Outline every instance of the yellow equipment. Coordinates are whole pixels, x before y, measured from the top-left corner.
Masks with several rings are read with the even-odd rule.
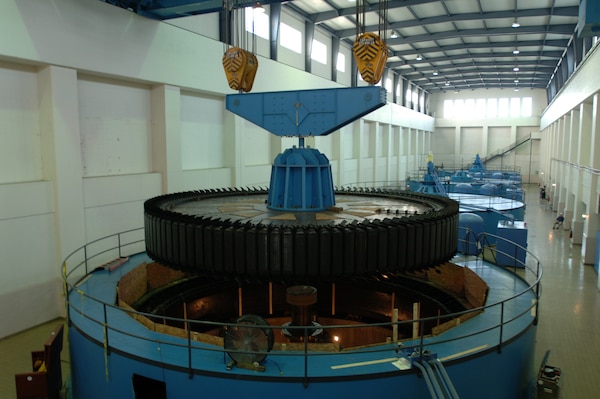
[[[380,36],[374,33],[368,32],[358,36],[353,45],[353,54],[359,71],[363,80],[372,85],[377,84],[381,79],[387,60],[389,51],[387,46],[380,37]]]
[[[241,90],[248,93],[252,88],[258,66],[258,61],[256,56],[250,52],[237,47],[230,47],[225,53],[222,59],[223,68],[224,68],[228,83],[230,87],[235,90]]]

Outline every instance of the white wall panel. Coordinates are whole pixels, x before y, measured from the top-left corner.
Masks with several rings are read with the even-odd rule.
[[[482,152],[482,128],[471,128],[463,127],[461,130],[461,155],[467,159],[475,158],[475,154],[478,154]]]
[[[37,74],[33,67],[16,65],[0,62],[0,184],[7,183],[41,180],[43,178],[41,148],[41,140],[39,124],[39,110],[38,105]]]
[[[224,167],[224,134],[226,134],[223,129],[225,108],[223,99],[186,93],[181,95],[181,147],[182,169],[187,170],[214,168]]]
[[[84,177],[145,173],[151,172],[150,121],[150,92],[148,87],[137,85],[98,79],[80,79],[78,88],[79,94],[81,145]]]
[[[488,152],[492,152],[495,150],[507,147],[511,143],[510,136],[511,131],[510,127],[494,126],[489,127],[488,134]]]
[[[195,190],[200,189],[221,188],[232,187],[233,185],[232,172],[230,168],[222,168],[218,169],[210,169],[198,170],[184,171],[181,176],[182,182],[182,190]],[[247,184],[243,184],[245,187]]]
[[[271,147],[270,141],[271,137],[271,133],[249,122],[244,121],[244,128],[242,134],[242,139],[243,145],[242,147],[244,164],[247,166],[267,164],[271,164],[272,160],[270,151]]]
[[[143,203],[147,199],[161,194],[161,176],[157,174],[138,174],[134,175],[88,178],[83,179],[85,210],[86,242],[87,242],[119,232],[136,228],[143,226]]]
[[[0,271],[0,292],[10,292],[30,285],[42,283],[48,280],[58,279],[60,270],[59,265],[47,261],[56,259],[56,242],[54,238],[54,226],[53,213],[10,219],[0,220],[0,253],[2,253],[2,267]]]

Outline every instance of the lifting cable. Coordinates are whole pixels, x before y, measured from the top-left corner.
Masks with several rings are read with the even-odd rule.
[[[256,50],[255,20],[254,9],[252,9],[252,30],[249,34],[246,30],[246,9],[241,0],[232,0],[233,3],[228,2],[231,0],[224,0],[225,28],[225,35],[224,54],[222,60],[223,66],[230,88],[242,92],[249,92],[252,87],[258,66],[258,61],[255,54]],[[251,51],[248,50],[248,35],[251,35],[250,40]]]
[[[356,5],[356,39],[353,46],[353,54],[359,71],[363,80],[371,85],[377,84],[381,79],[386,64],[389,51],[384,39],[382,39],[382,35],[385,36],[387,28],[387,22],[388,0],[383,0],[378,2],[379,7],[378,12],[379,19],[378,28],[378,34],[371,32],[365,32],[366,28],[366,13],[369,6],[366,0],[357,0]]]

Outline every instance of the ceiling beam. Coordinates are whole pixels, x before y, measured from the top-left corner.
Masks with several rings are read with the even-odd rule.
[[[542,43],[537,40],[520,40],[522,41],[498,42],[491,42],[472,43],[430,47],[426,47],[415,50],[390,51],[389,56],[390,58],[396,56],[401,57],[419,54],[424,55],[430,53],[445,52],[447,51],[477,49],[503,48],[528,47],[539,47]],[[569,39],[559,40],[549,40],[544,42],[544,46],[555,47],[563,49],[568,45]]]
[[[337,17],[345,17],[354,16],[356,13],[356,5],[349,6],[351,7],[335,8],[332,10],[322,12],[308,15],[307,17],[317,24]],[[392,0],[387,3],[388,10],[393,9],[438,2],[441,0]],[[379,12],[379,6],[378,2],[374,2],[371,4],[365,4],[365,8],[366,12]],[[292,1],[287,4],[292,5]]]
[[[480,29],[469,29],[439,32],[431,34],[424,34],[407,37],[390,38],[386,39],[386,44],[389,46],[404,44],[412,44],[420,42],[426,42],[453,38],[472,37],[480,37],[506,35],[544,34],[555,34],[569,36],[573,35],[575,30],[576,24],[560,24],[556,25],[536,26],[521,26],[518,30],[510,27],[504,28]]]
[[[548,17],[552,15],[578,17],[578,7],[573,7],[545,8],[540,8],[523,10],[516,12],[512,11],[501,11],[478,13],[465,13],[448,15],[441,15],[433,17],[394,22],[388,24],[388,29],[400,29],[418,27],[434,24],[478,20],[503,19],[511,19],[525,17]],[[355,35],[355,29],[334,30],[334,34],[342,38],[350,37]],[[365,31],[378,31],[379,25],[370,25],[365,27]],[[515,28],[511,28],[513,33],[516,32]]]
[[[490,58],[494,59],[505,58],[514,58],[518,57],[518,59],[527,62],[524,57],[548,58],[556,61],[555,65],[561,58],[564,52],[560,51],[548,51],[542,52],[536,51],[520,52],[518,56],[512,53],[513,52],[479,53],[462,54],[444,57],[431,57],[418,61],[415,59],[408,60],[404,62],[402,61],[388,61],[387,66],[392,68],[404,65],[421,65],[432,64],[437,62],[458,61],[462,61],[466,59],[486,59]],[[532,63],[537,61],[528,61]]]

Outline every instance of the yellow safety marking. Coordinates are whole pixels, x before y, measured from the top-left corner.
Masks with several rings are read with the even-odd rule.
[[[463,356],[472,353],[480,351],[489,347],[489,344],[485,344],[480,346],[476,347],[451,355],[447,356],[443,358],[439,358],[440,361],[445,361]]]
[[[365,366],[384,363],[389,363],[397,361],[402,358],[392,357],[394,358],[387,358],[383,359],[360,362],[337,365],[331,366],[331,369],[335,369],[333,370],[348,368]],[[445,361],[459,357],[482,350],[490,346],[487,344],[485,344],[480,346],[473,348],[447,356],[443,358],[439,358],[440,361]]]
[[[287,214],[282,214],[274,216],[269,217],[269,219],[276,220],[296,220],[296,215],[293,213],[285,213]]]
[[[392,358],[388,358],[376,360],[366,361],[362,362],[350,363],[339,365],[331,366],[331,369],[342,369],[347,368],[364,366],[376,364],[386,363],[390,363],[398,360],[400,358],[394,357]]]

